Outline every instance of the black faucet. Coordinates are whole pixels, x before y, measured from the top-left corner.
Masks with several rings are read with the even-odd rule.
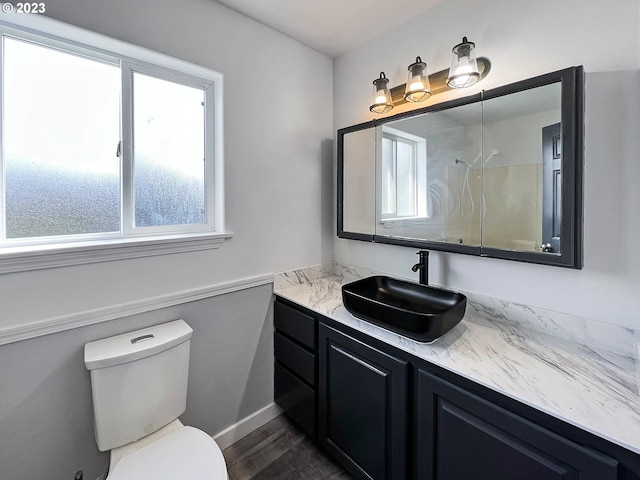
[[[412,266],[412,271],[416,272],[420,269],[419,276],[419,283],[424,285],[428,285],[429,270],[428,266],[429,262],[428,260],[429,256],[429,251],[423,250],[416,253],[419,255],[419,262]]]

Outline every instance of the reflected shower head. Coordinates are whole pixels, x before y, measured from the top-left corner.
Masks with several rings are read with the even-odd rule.
[[[492,149],[490,153],[485,160],[484,159],[483,165],[485,165],[495,156],[499,155],[500,153],[500,151],[494,148],[495,149]]]

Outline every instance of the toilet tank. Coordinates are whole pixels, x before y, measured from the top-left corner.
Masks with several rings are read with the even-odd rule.
[[[91,373],[91,378],[96,442],[100,451],[106,451],[138,440],[156,431],[179,417],[186,409],[190,345],[190,340],[193,330],[182,319],[85,344],[84,357],[86,367]]]

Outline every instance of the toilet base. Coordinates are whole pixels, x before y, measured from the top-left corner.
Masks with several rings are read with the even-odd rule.
[[[167,435],[184,426],[179,419],[175,420],[159,430],[135,442],[118,447],[110,451],[110,460],[109,471],[112,471],[116,464],[123,458],[133,452],[149,444],[154,442]]]

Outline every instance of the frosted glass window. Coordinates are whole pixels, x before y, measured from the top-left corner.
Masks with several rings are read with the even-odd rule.
[[[120,165],[116,150],[120,135],[119,105],[120,85],[120,69],[116,66],[5,36],[4,43],[3,137],[5,180],[4,181],[6,238],[40,237],[115,232],[120,231]]]
[[[49,38],[0,26],[1,97],[0,200],[0,249],[6,247],[87,241],[108,243],[119,238],[164,236],[171,234],[184,235],[223,231],[221,193],[214,190],[215,170],[222,168],[221,149],[214,145],[214,132],[221,138],[221,92],[217,90],[218,74],[183,64],[188,72],[204,73],[205,78]]]
[[[135,226],[151,226],[193,224],[202,224],[205,220],[205,123],[204,110],[205,100],[203,90],[134,72],[133,81],[133,129]]]

